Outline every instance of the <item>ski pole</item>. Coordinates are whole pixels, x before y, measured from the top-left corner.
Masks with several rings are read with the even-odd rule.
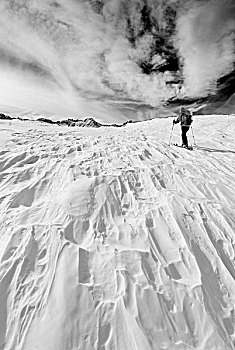
[[[191,129],[194,142],[194,145],[196,145],[195,139],[192,126],[191,125]]]
[[[173,123],[170,136],[169,145],[170,147],[170,144],[172,136],[174,125]]]

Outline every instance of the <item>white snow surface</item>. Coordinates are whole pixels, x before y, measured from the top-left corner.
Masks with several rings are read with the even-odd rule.
[[[41,125],[34,122],[0,121],[0,350],[14,350],[190,350],[226,350],[235,348],[235,252],[235,116],[197,116],[192,124],[197,147],[192,151],[168,145],[173,119],[158,119],[128,125],[124,128],[112,128],[88,129]],[[173,130],[172,142],[180,142],[180,129],[178,125]],[[189,130],[188,137],[193,142],[192,134]]]

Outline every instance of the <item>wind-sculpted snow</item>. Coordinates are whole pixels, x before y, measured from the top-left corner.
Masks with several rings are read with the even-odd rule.
[[[234,349],[235,297],[235,234],[235,164],[235,117],[197,117],[193,124],[197,147],[191,151],[168,145],[172,121],[164,119],[128,125],[124,128],[103,128],[88,130],[76,127],[72,130],[65,127],[39,125],[32,122],[21,122],[2,121],[0,135],[0,218],[0,350],[11,350],[110,350],[156,350],[160,349],[181,350],[191,349],[220,350]],[[179,142],[180,132],[175,126],[172,142]]]

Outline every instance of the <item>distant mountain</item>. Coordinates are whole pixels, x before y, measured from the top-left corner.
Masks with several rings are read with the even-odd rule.
[[[81,119],[70,119],[58,121],[54,121],[48,118],[41,117],[36,120],[38,122],[63,126],[63,125],[71,127],[79,126],[80,127],[87,127],[98,128],[103,126],[104,127],[111,127],[109,126],[118,127],[122,127],[129,123],[133,123],[132,119],[122,124],[102,124],[90,117],[83,120]],[[18,120],[25,121],[30,120],[32,119],[17,117],[13,117],[0,113],[0,119],[7,120]]]

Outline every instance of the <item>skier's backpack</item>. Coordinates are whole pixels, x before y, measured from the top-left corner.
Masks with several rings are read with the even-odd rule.
[[[192,116],[189,110],[187,110],[183,113],[182,114],[182,125],[186,125],[190,126],[192,122]]]

